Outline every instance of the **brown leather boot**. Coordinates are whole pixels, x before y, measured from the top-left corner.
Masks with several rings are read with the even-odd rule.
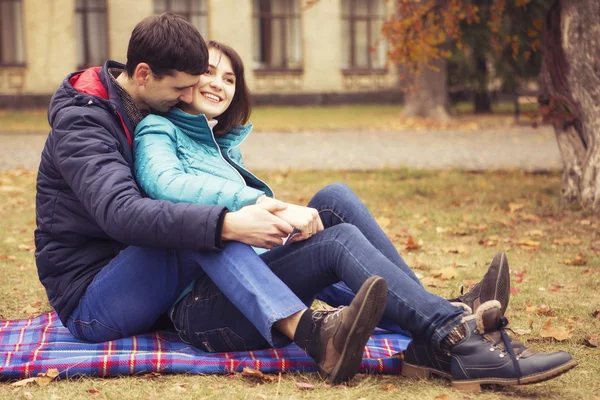
[[[481,304],[491,300],[499,300],[502,314],[504,314],[508,306],[510,295],[510,278],[508,261],[505,253],[502,252],[495,255],[487,271],[482,280],[471,288],[467,293],[461,294],[458,298],[449,300],[452,302],[460,302],[469,306],[474,313]]]
[[[349,306],[331,310],[317,311],[313,312],[313,322],[318,329],[315,333],[315,338],[319,339],[319,351],[312,355],[322,372],[332,384],[339,383],[349,380],[358,372],[362,359],[363,351],[368,340],[383,314],[385,308],[387,295],[387,285],[384,279],[377,276],[373,276],[365,281]]]

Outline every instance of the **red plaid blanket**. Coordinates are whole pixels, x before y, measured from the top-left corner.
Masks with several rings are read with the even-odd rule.
[[[227,374],[241,371],[245,366],[269,373],[296,371],[312,372],[318,370],[311,359],[295,344],[279,349],[268,349],[257,351],[222,353],[207,353],[185,344],[173,332],[158,332],[102,343],[87,343],[75,339],[61,323],[53,311],[32,319],[0,321],[0,381],[33,377],[52,368],[59,369],[61,378],[81,375],[105,377],[123,375],[147,374],[151,372],[201,374]],[[401,366],[401,353],[410,341],[409,337],[378,330],[370,339],[363,355],[362,372],[375,373],[399,374]]]

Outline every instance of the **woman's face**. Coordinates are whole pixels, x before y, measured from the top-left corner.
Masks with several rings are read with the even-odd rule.
[[[198,84],[194,91],[192,102],[188,105],[184,106],[183,110],[195,114],[205,114],[209,121],[220,115],[228,108],[232,101],[235,93],[236,81],[230,59],[214,48],[209,48],[209,66],[208,71],[201,76]]]

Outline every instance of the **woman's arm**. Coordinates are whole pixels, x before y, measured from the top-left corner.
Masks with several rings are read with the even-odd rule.
[[[203,172],[191,174],[186,172],[182,163],[177,156],[175,127],[165,118],[153,115],[148,117],[140,123],[135,132],[134,146],[135,166],[135,175],[141,188],[150,198],[199,204],[212,204],[225,206],[233,212],[249,204],[255,204],[257,199],[265,193],[247,186],[243,183],[234,182]]]

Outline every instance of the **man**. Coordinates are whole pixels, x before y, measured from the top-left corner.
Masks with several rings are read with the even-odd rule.
[[[218,268],[227,257],[228,249],[222,250],[225,241],[236,239],[255,246],[270,247],[281,242],[294,229],[271,213],[286,207],[285,203],[277,202],[247,207],[237,212],[228,212],[224,207],[173,203],[143,198],[133,176],[132,135],[137,124],[151,109],[162,113],[181,101],[191,102],[193,88],[207,69],[208,53],[204,41],[194,26],[182,18],[170,13],[144,19],[134,28],[129,45],[126,66],[113,61],[68,76],[53,96],[49,110],[49,121],[52,128],[44,148],[37,181],[37,228],[35,232],[36,260],[40,279],[63,324],[79,339],[100,342],[147,332],[168,311],[182,291],[205,269]],[[304,333],[301,343],[325,343],[321,346],[304,347],[333,383],[348,379],[358,370],[364,346],[381,315],[385,301],[385,280],[374,278],[368,281],[351,306],[315,329],[313,318],[304,318],[300,325]],[[280,284],[281,301],[272,307],[279,311],[275,327],[293,340],[302,314],[313,314],[285,285]],[[335,341],[333,348],[326,344]]]

